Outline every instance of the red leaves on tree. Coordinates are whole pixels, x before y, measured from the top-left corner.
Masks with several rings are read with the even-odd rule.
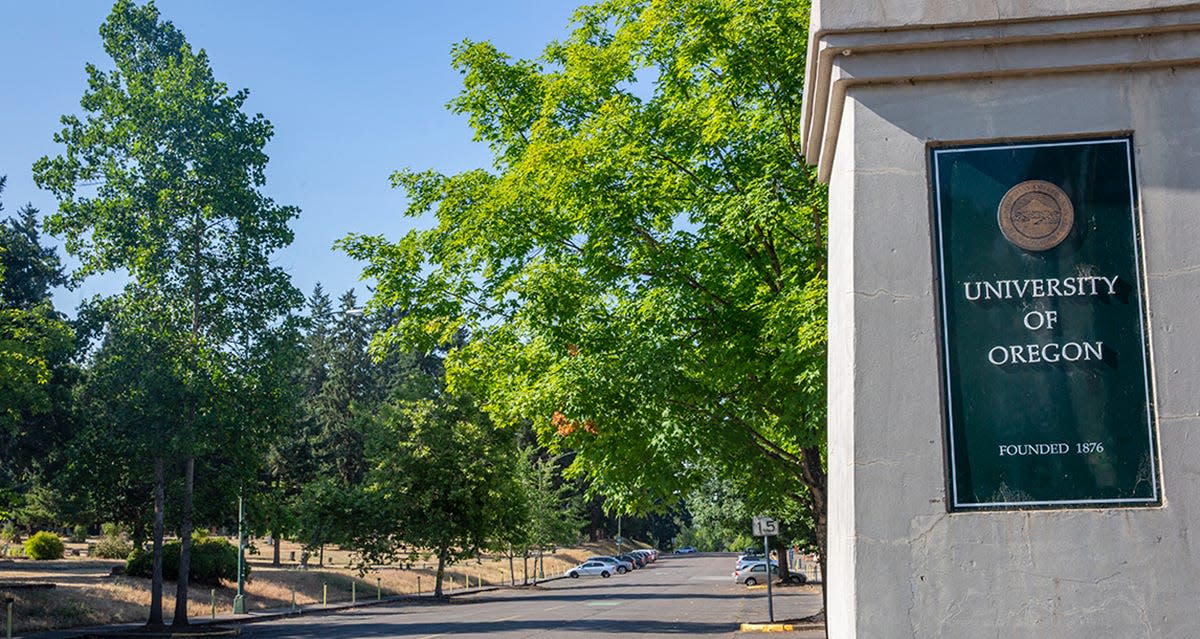
[[[581,427],[587,433],[594,435],[598,433],[594,420],[588,419],[581,424],[570,420],[560,412],[556,411],[552,417],[551,422],[560,437],[565,437],[571,434]]]

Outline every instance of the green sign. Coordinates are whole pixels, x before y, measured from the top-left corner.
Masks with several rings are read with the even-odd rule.
[[[936,248],[950,501],[951,510],[1155,505],[1161,502],[1145,316],[1139,228],[1130,138],[941,148],[931,150],[936,232]]]

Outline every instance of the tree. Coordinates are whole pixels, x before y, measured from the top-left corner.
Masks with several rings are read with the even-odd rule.
[[[520,452],[515,469],[524,508],[521,525],[513,529],[523,531],[523,550],[535,549],[537,553],[537,564],[542,563],[544,550],[551,546],[574,544],[579,540],[579,531],[583,522],[570,484],[562,481],[556,460],[544,458],[536,448],[528,447]],[[542,575],[542,569],[535,565],[535,574]]]
[[[180,30],[161,18],[153,2],[140,7],[128,0],[118,0],[99,32],[115,68],[109,71],[87,65],[88,87],[80,102],[87,116],[65,115],[55,141],[65,146],[63,155],[39,159],[34,166],[35,181],[58,197],[58,211],[47,219],[47,229],[64,237],[66,249],[81,262],[77,276],[124,269],[133,281],[110,310],[134,319],[109,318],[132,330],[148,332],[134,341],[175,345],[163,366],[173,372],[179,385],[155,387],[166,394],[148,396],[146,401],[172,408],[169,414],[158,413],[157,430],[171,433],[163,447],[151,449],[159,504],[165,485],[165,464],[177,456],[183,468],[179,533],[182,545],[173,625],[187,626],[187,599],[196,457],[230,439],[226,429],[247,425],[246,406],[225,400],[240,387],[255,348],[301,300],[284,272],[270,264],[271,253],[293,240],[288,224],[298,211],[262,196],[267,157],[262,150],[274,131],[266,118],[241,111],[249,92],[232,92],[214,77],[204,50],[193,50]],[[148,625],[161,626],[161,577],[155,577]],[[155,564],[161,564],[162,510],[156,507]]]
[[[4,453],[0,469],[0,511],[8,512],[17,507],[22,492],[28,494],[34,485],[44,486],[63,459],[62,449],[74,426],[69,409],[70,390],[77,374],[71,363],[75,353],[74,332],[63,316],[54,309],[51,299],[51,288],[66,283],[55,249],[42,245],[38,225],[38,211],[27,204],[15,216],[0,221],[0,448]],[[0,194],[4,190],[5,177],[0,175]]]
[[[528,561],[532,555],[534,562],[534,582],[540,577],[544,550],[551,547],[578,543],[584,522],[581,512],[578,482],[563,481],[560,462],[567,454],[550,459],[543,450],[531,445],[521,445],[511,463],[516,488],[505,495],[506,501],[497,506],[509,514],[508,522],[493,532],[491,546],[505,550],[508,557],[510,577],[515,586],[516,572],[513,563],[518,552],[523,558],[524,583],[529,584],[530,574]]]
[[[438,563],[434,594],[441,597],[446,566],[473,556],[495,539],[494,531],[518,525],[515,509],[507,508],[518,488],[509,462],[515,454],[515,442],[510,434],[494,427],[469,397],[445,393],[432,398],[401,401],[382,405],[371,440],[373,465],[368,480],[350,507],[359,524],[348,543],[359,551],[364,562],[371,563],[402,554],[415,555],[419,549],[431,549],[436,555]]]
[[[364,418],[363,413],[385,398],[387,380],[372,360],[367,350],[373,328],[358,308],[355,294],[351,289],[341,296],[339,308],[331,323],[323,366],[324,380],[312,398],[311,405],[318,432],[316,446],[318,458],[323,470],[336,476],[343,486],[358,485],[366,474]]]
[[[513,60],[487,43],[463,42],[453,52],[465,86],[452,108],[468,117],[478,139],[492,148],[494,167],[453,175],[403,169],[392,178],[409,196],[409,216],[432,216],[437,225],[396,240],[352,234],[340,244],[379,282],[372,303],[397,306],[406,312],[379,342],[430,347],[465,329],[472,339],[447,359],[452,384],[481,396],[492,418],[509,425],[532,419],[545,445],[579,451],[573,468],[588,475],[614,508],[623,512],[667,508],[706,478],[710,468],[729,478],[769,474],[777,511],[796,501],[814,513],[818,538],[824,546],[826,483],[824,466],[826,303],[826,196],[798,150],[809,6],[807,2],[715,0],[608,0],[577,11],[572,35],[548,46],[538,60]]]
[[[308,315],[303,324],[304,336],[300,345],[298,369],[290,386],[294,400],[290,410],[285,412],[294,420],[283,436],[272,441],[267,456],[263,481],[265,487],[254,510],[274,540],[272,563],[277,566],[281,562],[279,541],[286,534],[305,536],[298,513],[305,507],[301,498],[307,485],[315,481],[321,472],[316,457],[316,448],[320,433],[314,404],[328,379],[329,351],[329,326],[333,317],[330,299],[319,282],[308,299]]]
[[[168,479],[164,470],[174,459],[171,430],[177,422],[178,406],[189,394],[186,380],[176,362],[187,348],[178,335],[157,328],[153,312],[143,312],[139,303],[118,309],[117,303],[134,301],[134,295],[102,302],[103,309],[87,308],[83,314],[85,322],[98,314],[108,317],[102,340],[91,357],[75,401],[81,420],[81,428],[70,444],[71,455],[61,481],[87,496],[92,512],[101,519],[129,524],[138,547],[149,532],[158,553],[161,549]],[[156,582],[161,589],[161,564],[156,564]],[[157,300],[151,296],[139,301],[155,307]]]
[[[368,349],[372,334],[384,327],[392,314],[387,308],[365,317],[352,289],[342,295],[336,312],[319,286],[311,299],[307,357],[302,374],[305,391],[303,402],[303,429],[308,439],[307,453],[311,458],[314,475],[322,478],[298,491],[295,505],[299,515],[297,531],[306,550],[319,552],[325,544],[345,536],[344,524],[352,526],[356,518],[348,518],[336,508],[336,503],[361,489],[372,463],[367,454],[367,440],[380,406],[383,402],[427,398],[437,392],[442,374],[440,358],[392,349],[374,358]]]

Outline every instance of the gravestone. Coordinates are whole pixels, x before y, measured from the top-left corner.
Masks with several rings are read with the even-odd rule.
[[[818,0],[812,10],[802,149],[829,187],[829,469],[828,630],[833,639],[908,637],[1200,637],[1196,599],[1200,573],[1200,544],[1189,541],[1190,524],[1200,521],[1200,113],[1200,6],[1177,2],[1079,0],[1057,3]]]

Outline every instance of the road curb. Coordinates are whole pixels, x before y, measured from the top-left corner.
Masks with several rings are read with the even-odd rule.
[[[743,623],[740,627],[740,632],[759,632],[763,633],[776,632],[789,632],[797,630],[811,630],[824,628],[824,624],[816,623]]]

